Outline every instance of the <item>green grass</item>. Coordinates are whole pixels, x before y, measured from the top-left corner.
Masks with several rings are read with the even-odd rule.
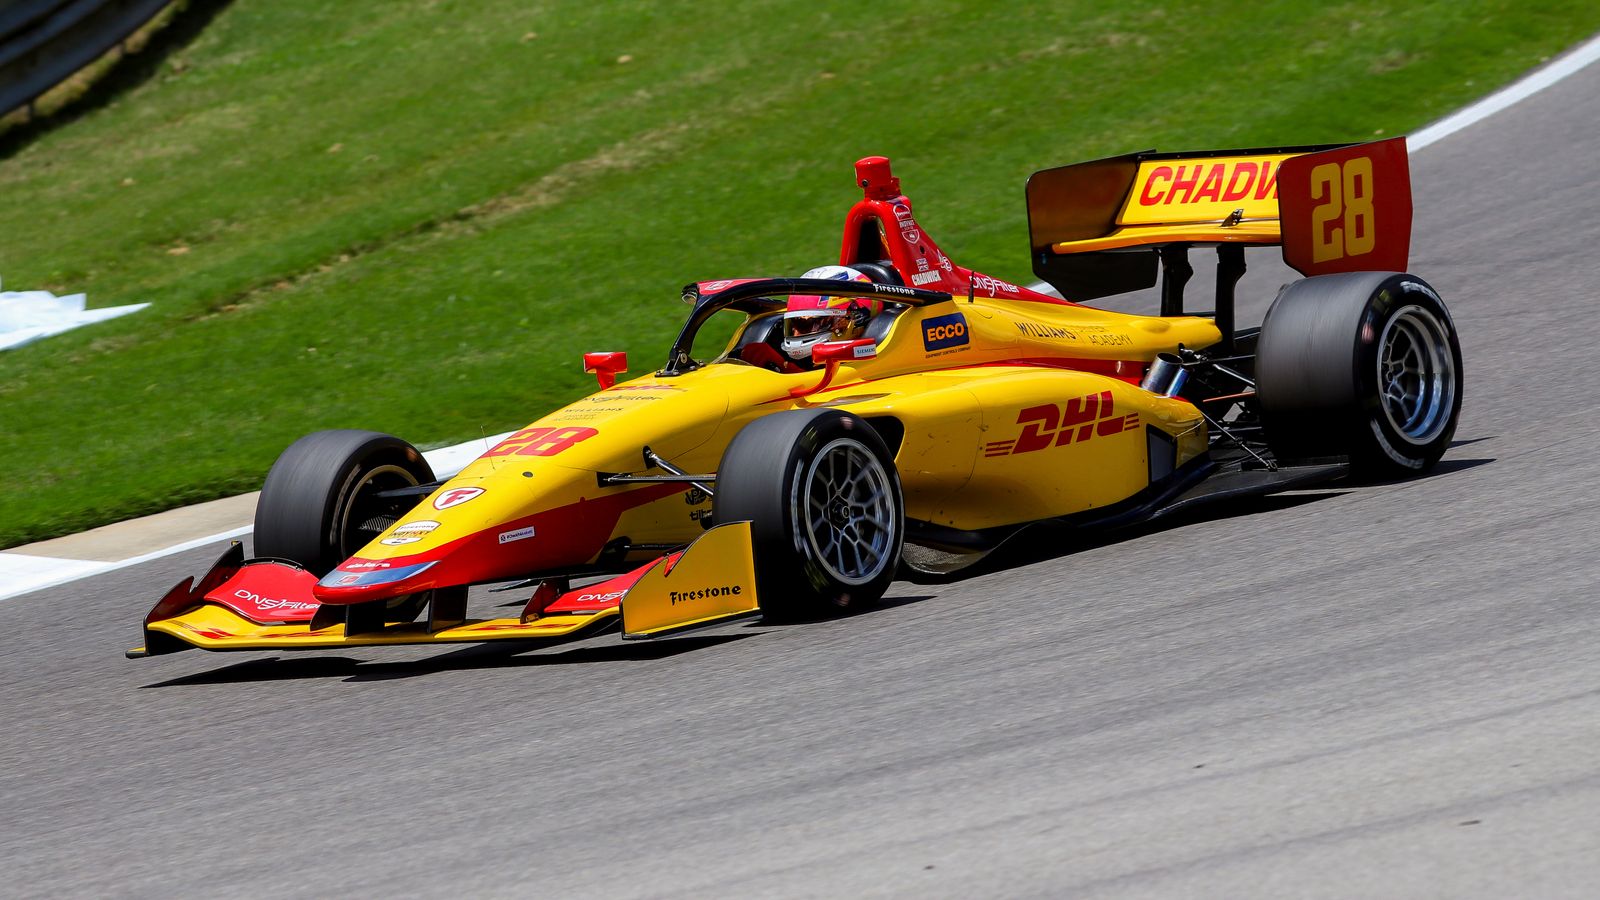
[[[0,547],[255,488],[276,454],[301,432],[328,427],[373,427],[432,447],[518,426],[592,388],[576,362],[583,349],[627,349],[637,372],[658,365],[684,311],[675,289],[693,279],[796,272],[834,258],[856,157],[889,154],[925,225],[959,261],[1015,280],[1028,277],[1021,183],[1036,168],[1148,147],[1180,149],[1354,140],[1410,130],[1500,85],[1600,27],[1600,6],[1588,2],[1274,3],[1014,3],[616,2],[238,0],[151,79],[0,161],[0,273],[6,288],[88,293],[94,306],[151,301],[151,310],[0,355]]]

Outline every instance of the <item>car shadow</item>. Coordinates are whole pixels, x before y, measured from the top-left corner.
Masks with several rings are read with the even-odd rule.
[[[759,636],[759,631],[741,633],[685,636],[599,645],[574,645],[563,651],[529,656],[530,651],[550,649],[549,645],[523,641],[507,641],[466,646],[422,659],[399,661],[370,661],[341,656],[295,656],[258,659],[141,686],[142,689],[278,681],[340,679],[349,683],[390,680],[459,671],[505,669],[630,661],[652,661]]]
[[[750,628],[783,628],[873,615],[935,598],[937,594],[916,594],[910,595],[885,597],[868,606],[841,610],[837,614],[800,618],[786,619],[782,621],[773,622],[757,619],[747,624]]]
[[[1348,494],[1365,487],[1420,483],[1493,463],[1497,459],[1491,458],[1442,459],[1428,473],[1385,480],[1359,480],[1341,479],[1319,488],[1283,493],[1216,501],[1164,516],[1154,521],[1098,533],[1075,530],[1068,527],[1039,524],[1025,529],[1006,541],[980,562],[943,578],[923,578],[919,582],[933,585],[956,583],[1007,569],[1028,565],[1102,547],[1110,546],[1202,522],[1217,521],[1285,510]],[[1454,442],[1452,447],[1492,439],[1493,436]]]
[[[768,629],[870,615],[930,599],[932,594],[887,597],[867,608],[849,611],[838,616],[775,623],[758,620],[747,622],[740,632],[674,636],[645,641],[630,641],[611,644],[574,644],[557,652],[528,656],[532,651],[553,649],[552,645],[526,641],[505,641],[464,646],[424,659],[400,661],[369,661],[343,656],[293,656],[256,659],[141,686],[141,689],[315,679],[340,679],[350,684],[415,677],[445,672],[660,660],[761,635]],[[615,632],[594,638],[617,637]],[[392,649],[376,645],[376,650]]]
[[[1204,522],[1215,522],[1287,510],[1346,495],[1350,490],[1324,488],[1293,493],[1220,500],[1167,515],[1153,521],[1105,532],[1076,531],[1043,525],[1024,531],[972,568],[986,571],[964,570],[961,575],[971,571],[973,577],[1003,568],[1012,568],[1041,562],[1080,552],[1111,546]]]
[[[1432,470],[1422,476],[1408,475],[1386,479],[1370,479],[1359,482],[1363,486],[1391,486],[1425,482],[1432,479],[1488,465],[1498,461],[1495,457],[1478,457],[1474,458],[1446,458],[1437,463]]]

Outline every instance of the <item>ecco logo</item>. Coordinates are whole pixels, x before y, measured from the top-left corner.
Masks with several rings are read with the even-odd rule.
[[[967,324],[963,315],[958,313],[927,319],[923,324],[923,334],[925,350],[930,351],[965,345],[969,342]]]

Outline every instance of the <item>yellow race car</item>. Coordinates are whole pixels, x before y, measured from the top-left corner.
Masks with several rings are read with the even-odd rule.
[[[957,266],[920,226],[886,158],[870,157],[855,164],[862,198],[846,216],[839,266],[804,277],[695,282],[683,290],[692,312],[659,371],[619,384],[622,354],[586,354],[601,389],[506,437],[442,484],[413,446],[388,435],[357,431],[315,432],[289,447],[267,475],[256,515],[254,560],[236,544],[198,583],[180,583],[146,616],[140,656],[191,648],[238,650],[502,640],[570,640],[620,625],[624,637],[652,637],[751,615],[806,619],[876,602],[896,575],[944,575],[971,564],[1022,528],[1041,522],[1092,529],[1145,521],[1199,501],[1299,487],[1348,472],[1388,476],[1426,471],[1451,443],[1462,396],[1462,361],[1454,325],[1437,293],[1406,270],[1411,210],[1404,142],[1181,154],[1143,153],[1040,171],[1026,188],[1034,271],[1066,300]],[[1248,247],[1276,247],[1306,277],[1283,288],[1259,329],[1235,327],[1233,293]],[[483,620],[467,616],[467,586],[493,582],[528,591],[519,616]],[[1217,252],[1216,309],[1186,315],[1183,295],[1194,247]],[[1096,309],[1081,302],[1155,285],[1160,276],[1162,315],[1139,316]],[[696,337],[719,312],[740,317],[731,339],[697,358]]]

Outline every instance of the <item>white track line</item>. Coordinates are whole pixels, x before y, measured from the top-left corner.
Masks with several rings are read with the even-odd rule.
[[[189,540],[176,545],[115,562],[75,560],[34,556],[8,551],[0,552],[0,578],[5,586],[0,589],[0,600],[110,572],[250,534],[254,525],[247,525],[226,531]],[[483,452],[513,432],[506,432],[483,438],[425,452],[424,456],[441,479],[452,477]]]
[[[1510,85],[1410,135],[1407,142],[1408,151],[1415,152],[1507,108],[1516,103],[1569,77],[1600,58],[1600,34],[1552,62]]]
[[[1600,59],[1600,34],[1552,62],[1510,85],[1408,136],[1408,151],[1416,152],[1491,116],[1567,78]],[[0,593],[0,599],[128,567],[250,533],[253,528],[245,527],[197,539],[139,556],[113,563],[81,563],[82,568],[45,583],[14,582]],[[430,462],[436,459],[458,471],[487,446],[481,439],[427,452]],[[67,561],[12,554],[15,560],[38,560],[41,566],[54,567],[55,571],[75,569]],[[1048,289],[1048,285],[1041,283],[1030,286],[1033,290]],[[493,443],[506,435],[486,439]]]

